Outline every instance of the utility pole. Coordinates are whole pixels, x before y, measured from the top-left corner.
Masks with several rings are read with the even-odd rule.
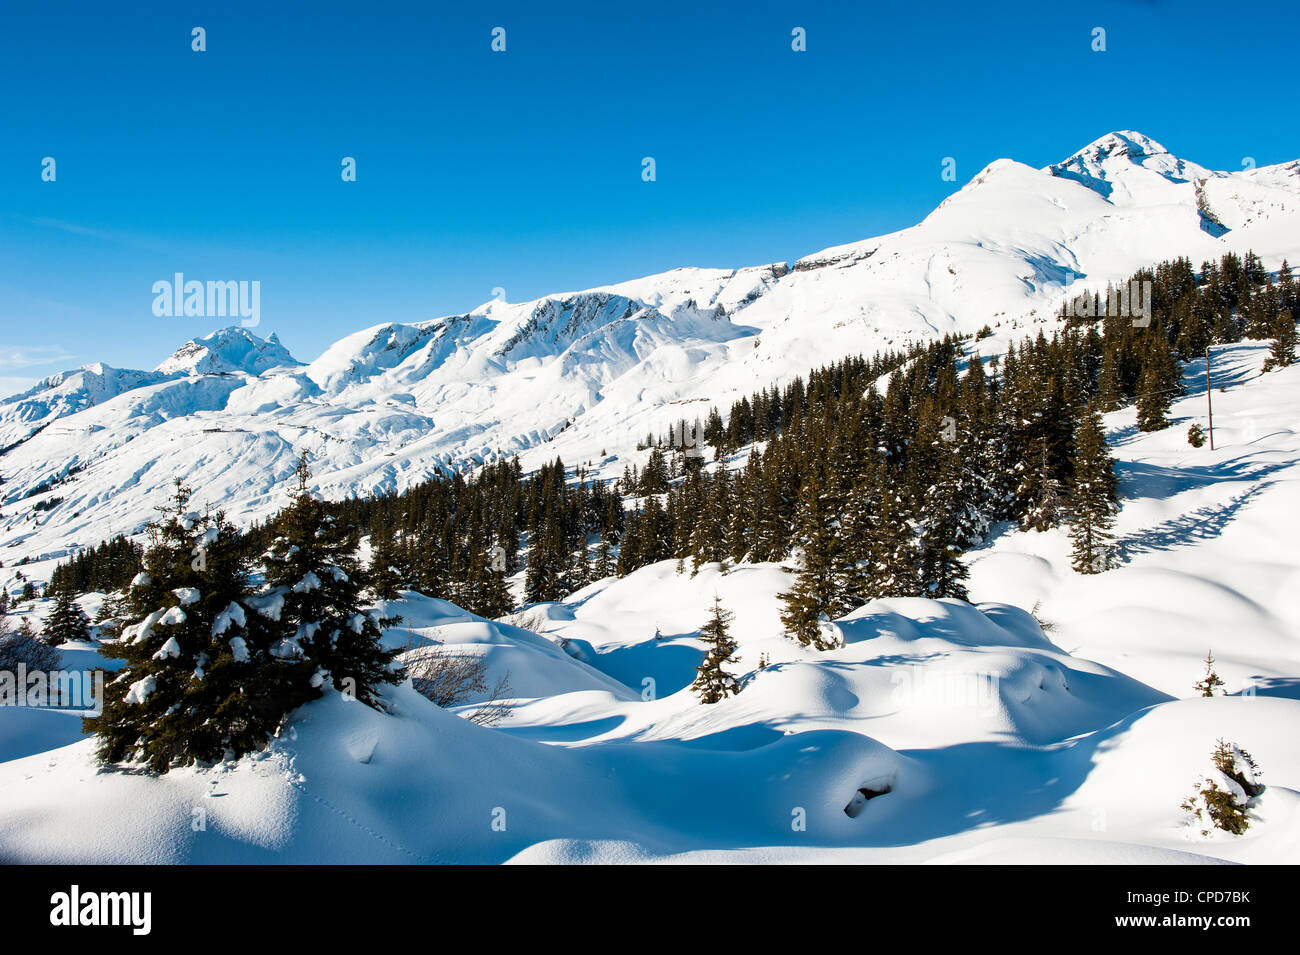
[[[1209,428],[1209,440],[1210,450],[1214,450],[1213,418],[1212,403],[1212,387],[1210,357],[1210,347],[1208,342],[1205,349],[1206,367],[1207,401]]]

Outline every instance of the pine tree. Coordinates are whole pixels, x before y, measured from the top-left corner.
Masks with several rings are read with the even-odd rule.
[[[1023,509],[1020,524],[1022,530],[1034,529],[1043,532],[1058,525],[1064,517],[1064,504],[1060,482],[1052,465],[1048,441],[1045,437],[1037,440],[1031,461],[1020,464],[1021,482],[1015,493]]]
[[[866,484],[873,499],[873,521],[870,533],[862,548],[857,574],[863,581],[861,597],[865,600],[890,597],[921,595],[921,539],[917,532],[918,525],[908,489],[896,487],[887,470],[882,468],[876,471]]]
[[[857,605],[848,593],[849,581],[847,554],[839,535],[838,521],[826,509],[822,480],[814,469],[799,492],[798,528],[797,537],[800,542],[798,570],[790,591],[777,594],[784,604],[781,618],[789,636],[803,645],[822,650],[831,648],[820,626],[821,621],[840,616]]]
[[[1136,401],[1137,419],[1139,430],[1146,432],[1161,430],[1170,424],[1167,415],[1172,403],[1174,394],[1166,384],[1166,379],[1157,363],[1151,362],[1144,367],[1138,381],[1138,393]]]
[[[701,631],[701,638],[706,646],[705,656],[698,668],[696,677],[690,688],[700,694],[702,703],[711,704],[739,692],[739,685],[735,677],[723,669],[724,664],[736,662],[737,644],[730,635],[730,624],[734,615],[724,608],[719,597],[715,595],[713,608],[709,619]]]
[[[1214,828],[1236,835],[1242,834],[1250,827],[1249,811],[1265,787],[1258,782],[1259,769],[1251,754],[1232,743],[1219,739],[1211,755],[1214,773],[1203,777],[1195,784],[1193,793],[1180,806],[1191,814],[1190,823],[1199,828],[1202,835],[1209,835]]]
[[[920,571],[922,593],[929,597],[967,599],[968,593],[964,582],[969,576],[968,568],[960,558],[964,548],[978,541],[987,526],[974,503],[982,496],[967,456],[955,445],[935,447],[939,462],[935,481],[925,490],[919,527]]]
[[[358,560],[352,536],[309,490],[310,472],[305,452],[298,461],[291,503],[273,522],[277,535],[265,556],[266,590],[250,603],[273,622],[279,639],[271,646],[270,654],[280,660],[301,663],[310,673],[308,683],[314,690],[329,686],[376,709],[384,709],[379,693],[384,684],[396,684],[402,679],[394,662],[394,654],[381,646],[381,628],[392,623],[378,611],[362,608],[361,594],[367,582]]]
[[[592,580],[601,580],[614,575],[617,571],[616,563],[614,555],[614,544],[612,538],[612,531],[605,530],[602,534],[596,549],[596,557],[592,569]]]
[[[43,637],[52,646],[59,646],[70,640],[85,641],[90,639],[89,626],[90,622],[86,614],[74,600],[71,592],[63,588],[56,596],[56,602],[43,627]]]
[[[1205,662],[1206,672],[1204,677],[1193,686],[1201,697],[1213,697],[1217,689],[1224,685],[1224,681],[1218,676],[1214,669],[1214,660],[1211,652],[1207,651]]]
[[[1101,410],[1105,412],[1111,412],[1121,409],[1123,401],[1123,390],[1119,374],[1118,361],[1115,348],[1107,348],[1104,353],[1098,385],[1098,400]]]
[[[279,636],[269,620],[254,611],[248,569],[238,533],[220,514],[202,516],[188,509],[190,490],[178,481],[170,505],[150,530],[150,544],[128,594],[130,625],[124,629],[119,651],[127,664],[106,687],[102,715],[85,720],[86,729],[98,736],[97,756],[106,763],[141,762],[154,772],[163,773],[176,766],[220,761],[263,748],[293,708],[303,701],[306,678],[291,664],[279,660],[269,652]]]
[[[1273,339],[1269,355],[1264,364],[1263,371],[1266,373],[1276,369],[1289,367],[1296,362],[1297,331],[1295,322],[1290,312],[1279,313],[1272,324]]]
[[[473,597],[467,609],[481,616],[493,619],[506,615],[515,607],[506,577],[505,565],[503,561],[493,561],[488,549],[477,551],[481,565],[474,578]]]
[[[1095,409],[1086,409],[1074,439],[1073,471],[1070,483],[1070,522],[1073,547],[1072,565],[1076,571],[1086,574],[1098,573],[1110,568],[1112,559],[1111,529],[1118,502],[1117,482],[1100,412]]]
[[[387,519],[381,517],[372,525],[370,537],[370,554],[369,581],[375,596],[380,599],[397,599],[403,582],[398,565],[399,561],[397,543],[392,526]]]

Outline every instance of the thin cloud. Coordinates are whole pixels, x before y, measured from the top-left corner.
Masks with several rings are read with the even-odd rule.
[[[0,401],[6,398],[26,392],[36,385],[39,379],[18,377],[0,376]]]
[[[49,217],[27,218],[28,224],[43,228],[52,229],[105,242],[156,252],[174,251],[174,246],[153,237],[117,230],[96,228]]]
[[[13,370],[56,363],[67,363],[73,361],[77,356],[58,347],[42,346],[35,347],[0,345],[0,370]]]

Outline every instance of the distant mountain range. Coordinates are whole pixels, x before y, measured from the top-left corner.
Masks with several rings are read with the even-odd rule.
[[[739,396],[849,354],[867,354],[929,337],[994,328],[980,347],[990,353],[1042,325],[1052,326],[1061,301],[1164,259],[1186,255],[1195,263],[1253,249],[1269,269],[1300,260],[1300,161],[1235,172],[1212,171],[1179,158],[1139,132],[1110,133],[1061,162],[1039,170],[1008,159],[994,161],[917,225],[899,232],[825,250],[796,261],[735,269],[686,268],[585,291],[555,294],[527,303],[489,302],[468,313],[414,324],[382,324],[347,335],[309,365],[296,361],[274,336],[264,340],[237,326],[186,343],[152,372],[94,364],[56,375],[0,403],[0,560],[57,553],[143,527],[177,476],[194,486],[198,501],[221,506],[237,521],[262,517],[283,506],[283,486],[301,449],[311,453],[317,487],[329,497],[397,490],[442,471],[521,453],[527,465],[558,455],[620,471],[634,442],[680,418],[702,417],[713,404],[724,410]]]

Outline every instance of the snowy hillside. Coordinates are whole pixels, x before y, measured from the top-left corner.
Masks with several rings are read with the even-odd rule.
[[[546,459],[602,461],[617,474],[637,440],[681,417],[691,418],[822,363],[951,332],[970,333],[988,324],[996,333],[981,346],[995,352],[1038,322],[1051,322],[1060,302],[1086,288],[1098,288],[1162,259],[1185,255],[1195,262],[1253,249],[1269,269],[1300,260],[1300,162],[1238,172],[1214,172],[1174,156],[1140,133],[1119,131],[1040,171],[1008,159],[994,161],[917,225],[900,232],[818,252],[795,262],[732,270],[685,268],[624,283],[522,303],[488,302],[470,313],[412,325],[381,324],[345,337],[308,365],[297,363],[273,337],[264,342],[242,328],[227,329],[183,346],[153,372],[129,372],[96,365],[51,377],[24,394],[0,402],[0,559],[7,563],[93,544],[111,533],[139,531],[174,477],[182,477],[241,522],[265,516],[283,503],[280,488],[300,450],[309,452],[317,485],[330,498],[402,489],[444,470],[520,453],[529,468]]]
[[[973,602],[913,598],[876,600],[832,622],[844,646],[820,653],[785,638],[776,595],[791,584],[788,569],[772,562],[678,573],[672,560],[592,584],[563,602],[539,605],[512,623],[487,621],[413,592],[386,606],[406,619],[385,638],[394,647],[439,643],[484,655],[492,677],[510,674],[515,704],[504,724],[490,730],[462,719],[478,702],[443,712],[406,686],[395,689],[388,716],[333,695],[305,707],[267,754],[207,770],[179,769],[162,778],[100,771],[69,713],[0,709],[0,860],[85,862],[806,862],[1295,863],[1300,856],[1300,614],[1296,606],[1300,525],[1300,366],[1261,376],[1262,345],[1226,346],[1217,358],[1216,450],[1189,448],[1180,424],[1200,416],[1205,397],[1201,368],[1187,367],[1187,395],[1174,403],[1170,429],[1136,432],[1131,408],[1106,416],[1125,499],[1116,530],[1124,562],[1109,572],[1087,577],[1071,571],[1066,530],[1023,532],[1001,525],[985,545],[967,553]],[[1237,741],[1257,758],[1267,785],[1246,836],[1200,836],[1179,808],[1220,736]],[[715,594],[735,610],[742,692],[709,707],[687,688],[702,653],[698,632]],[[1227,695],[1202,699],[1192,689],[1212,648]],[[88,648],[71,648],[67,665],[85,665]]]

